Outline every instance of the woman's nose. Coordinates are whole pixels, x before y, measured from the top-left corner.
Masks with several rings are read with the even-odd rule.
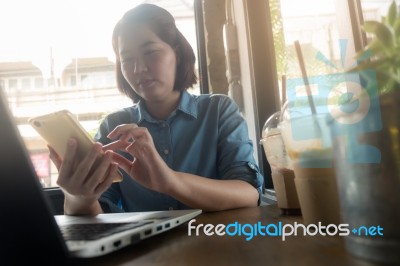
[[[135,62],[134,71],[136,73],[147,72],[148,70],[148,69],[146,65],[143,60],[138,60]]]

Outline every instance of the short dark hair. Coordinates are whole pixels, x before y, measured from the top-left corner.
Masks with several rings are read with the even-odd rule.
[[[197,77],[194,68],[196,58],[193,49],[187,40],[177,28],[175,24],[175,20],[171,14],[166,10],[158,6],[151,4],[142,4],[126,12],[116,25],[113,32],[112,41],[113,48],[116,56],[116,78],[118,89],[124,94],[136,102],[142,98],[133,90],[133,89],[122,74],[120,58],[119,59],[118,38],[125,27],[131,27],[132,25],[141,24],[147,25],[151,31],[155,33],[160,39],[171,46],[176,52],[179,59],[177,66],[174,86],[174,90],[182,91],[188,89],[197,83]]]

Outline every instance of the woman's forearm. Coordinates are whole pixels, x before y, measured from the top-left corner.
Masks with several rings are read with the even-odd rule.
[[[174,172],[175,178],[174,184],[168,187],[166,193],[170,195],[188,206],[201,209],[205,211],[216,211],[236,208],[257,206],[259,196],[257,191],[253,186],[246,182],[241,180],[216,180],[190,174],[179,172]]]

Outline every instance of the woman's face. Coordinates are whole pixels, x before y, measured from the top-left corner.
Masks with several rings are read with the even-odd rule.
[[[147,101],[157,101],[164,100],[169,96],[180,92],[173,91],[176,72],[176,55],[171,46],[163,41],[146,26],[137,26],[124,31],[118,38],[119,46],[119,53],[121,64],[121,70],[125,78],[138,95]]]

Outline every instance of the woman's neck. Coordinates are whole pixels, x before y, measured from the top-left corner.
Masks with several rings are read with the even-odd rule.
[[[163,120],[167,119],[170,114],[175,110],[178,104],[180,99],[181,93],[177,91],[174,91],[174,92],[171,96],[159,101],[145,101],[145,103],[147,110],[154,118],[159,120]]]

